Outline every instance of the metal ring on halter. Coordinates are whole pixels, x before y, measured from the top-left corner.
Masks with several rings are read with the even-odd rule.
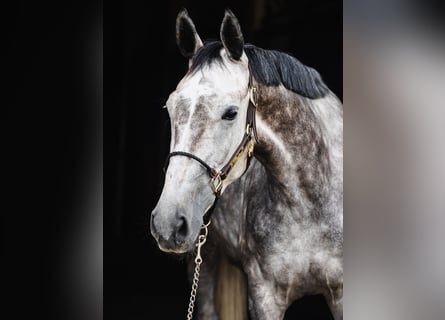
[[[208,223],[205,224],[205,222],[201,227],[201,229],[205,229],[207,233],[207,229],[210,224],[211,224],[211,220],[209,220]]]

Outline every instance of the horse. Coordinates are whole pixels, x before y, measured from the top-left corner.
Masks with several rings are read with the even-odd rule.
[[[176,18],[176,41],[181,52],[188,60],[188,71],[168,98],[166,106],[171,122],[171,140],[163,190],[150,218],[151,233],[162,251],[177,254],[194,253],[198,239],[202,239],[202,225],[207,223],[207,215],[211,213],[207,242],[200,252],[203,262],[200,269],[200,283],[196,293],[198,319],[283,319],[287,308],[296,300],[306,295],[323,294],[335,320],[342,319],[343,273],[342,251],[343,235],[343,110],[341,102],[322,80],[318,72],[290,55],[277,51],[263,49],[245,42],[238,19],[230,10],[226,10],[220,29],[220,40],[202,41],[188,12],[184,8]],[[193,258],[188,268],[193,274]]]

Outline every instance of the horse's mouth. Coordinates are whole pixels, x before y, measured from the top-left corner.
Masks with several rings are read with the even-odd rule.
[[[166,253],[182,255],[183,254],[189,253],[191,251],[180,247],[174,249],[165,247],[158,243],[158,246],[160,250]]]
[[[192,253],[196,246],[195,245],[196,241],[190,242],[191,241],[186,241],[182,243],[173,245],[171,242],[164,242],[160,239],[156,239],[158,246],[160,250],[166,253],[180,255],[182,255]]]

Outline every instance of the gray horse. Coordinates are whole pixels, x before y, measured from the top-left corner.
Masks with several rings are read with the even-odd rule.
[[[231,11],[226,11],[221,27],[220,35],[221,41],[202,42],[188,13],[184,10],[177,16],[176,35],[181,53],[189,59],[189,70],[165,104],[171,120],[171,156],[166,173],[164,188],[158,203],[151,216],[151,231],[161,250],[174,253],[193,252],[206,212],[213,210],[208,239],[202,251],[203,262],[197,298],[199,319],[282,319],[289,305],[304,295],[323,294],[335,319],[342,319],[343,272],[342,259],[343,216],[343,110],[341,102],[325,85],[316,71],[284,53],[262,49],[245,43],[238,20]],[[252,102],[255,102],[253,121],[248,115]],[[257,90],[252,101],[252,87]],[[215,197],[220,198],[214,207]],[[211,168],[223,168],[219,172]]]

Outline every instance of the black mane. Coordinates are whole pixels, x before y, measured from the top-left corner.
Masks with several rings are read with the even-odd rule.
[[[281,84],[286,88],[302,96],[313,99],[320,98],[324,96],[328,93],[328,89],[322,80],[318,72],[314,69],[303,64],[295,58],[287,54],[273,50],[268,50],[262,49],[250,44],[245,44],[244,50],[249,60],[253,77],[258,82],[268,86],[277,86]],[[222,58],[219,51],[224,47],[220,41],[210,41],[200,48],[193,58],[190,72],[194,72],[205,66],[215,62],[222,64]]]

